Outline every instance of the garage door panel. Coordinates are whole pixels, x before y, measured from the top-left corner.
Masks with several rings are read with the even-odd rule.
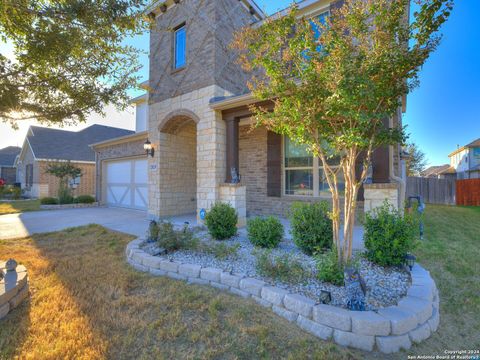
[[[121,161],[109,162],[106,165],[106,181],[105,185],[106,191],[106,201],[108,205],[115,206],[139,209],[147,209],[148,189],[148,182],[147,161],[144,159],[134,160],[130,159]]]

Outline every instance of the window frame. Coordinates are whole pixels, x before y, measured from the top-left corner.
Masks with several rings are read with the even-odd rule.
[[[297,167],[286,167],[286,137],[285,134],[282,138],[282,196],[296,198],[309,199],[313,198],[324,199],[331,199],[332,197],[330,190],[328,195],[322,195],[326,192],[320,192],[320,171],[323,171],[323,167],[319,158],[312,155],[312,167],[305,166]],[[287,170],[311,170],[313,177],[313,194],[311,195],[287,194]],[[334,165],[331,167],[339,167],[339,165]]]
[[[186,23],[184,22],[173,29],[173,37],[172,44],[173,42],[172,53],[172,70],[175,72],[183,69],[186,68],[187,64],[187,42]],[[177,34],[182,30],[183,30],[185,39],[184,44],[184,61],[183,65],[179,66],[177,66]]]

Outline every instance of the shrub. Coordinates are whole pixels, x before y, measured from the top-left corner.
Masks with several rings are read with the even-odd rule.
[[[40,201],[42,205],[54,205],[58,204],[58,200],[56,198],[50,197],[44,197],[43,199],[42,197]]]
[[[264,250],[255,253],[256,259],[256,266],[257,270],[261,275],[285,282],[292,283],[297,283],[306,280],[310,275],[308,271],[303,267],[299,260],[294,258],[290,254],[285,254],[277,256],[271,256],[271,250]]]
[[[195,238],[192,231],[191,232],[186,225],[183,230],[179,231],[175,230],[172,223],[168,222],[161,222],[158,226],[158,238],[157,243],[159,247],[164,248],[167,252],[171,252],[179,250],[193,250],[198,248],[198,239]]]
[[[382,266],[398,266],[403,264],[405,255],[415,247],[416,239],[418,232],[418,223],[414,216],[407,213],[403,215],[396,209],[386,201],[381,207],[375,209],[371,212],[366,214],[365,225],[364,240],[366,251],[366,257],[373,262]]]
[[[208,244],[202,243],[199,250],[202,252],[213,255],[216,258],[220,260],[224,260],[229,258],[232,259],[236,258],[238,254],[237,254],[239,247],[240,249],[240,244],[228,245],[224,243],[220,243],[216,242],[218,243]]]
[[[14,200],[17,200],[21,198],[21,196],[22,192],[20,187],[15,186],[11,186],[10,191]]]
[[[300,202],[293,203],[291,208],[290,215],[291,231],[294,243],[306,254],[311,255],[319,249],[330,249],[333,241],[333,229],[332,222],[328,215],[328,204],[324,201],[312,204]]]
[[[319,253],[315,256],[317,272],[317,278],[322,281],[325,282],[340,286],[344,284],[344,273],[342,267],[339,265],[337,251],[335,247],[322,254]]]
[[[220,240],[231,238],[233,236],[237,234],[237,228],[238,216],[234,208],[230,204],[226,203],[216,203],[207,214],[205,218],[205,223],[211,236],[215,239]]]
[[[90,195],[81,195],[75,198],[75,203],[88,204],[90,204],[95,202],[95,198]]]
[[[248,237],[250,241],[253,245],[262,247],[267,248],[276,248],[281,241],[283,237],[284,231],[283,226],[279,220],[272,216],[264,218],[258,217],[248,221],[247,226]]]
[[[147,233],[147,240],[151,241],[153,242],[158,241],[160,229],[158,224],[156,221],[152,220],[151,222],[150,220],[149,227]]]

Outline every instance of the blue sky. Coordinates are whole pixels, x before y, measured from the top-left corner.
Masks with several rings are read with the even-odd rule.
[[[443,39],[438,49],[426,63],[420,74],[420,87],[408,95],[407,110],[404,119],[411,137],[427,155],[430,164],[435,165],[448,163],[448,154],[459,145],[464,145],[480,137],[480,29],[477,18],[480,11],[480,0],[457,0],[452,14],[448,22],[442,28]],[[84,126],[94,123],[104,123],[129,128],[133,127],[133,113],[128,114],[124,113],[118,114],[108,110],[108,118],[95,117]],[[0,147],[22,143],[28,125],[22,126],[20,131],[14,132],[5,124],[0,124]],[[269,15],[288,6],[292,0],[256,0],[257,4]],[[147,52],[148,50],[148,34],[127,42]],[[145,53],[140,59],[144,67],[139,73],[143,80],[148,78],[148,57]]]

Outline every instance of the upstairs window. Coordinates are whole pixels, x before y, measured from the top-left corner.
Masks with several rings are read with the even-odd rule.
[[[175,30],[174,35],[174,69],[178,69],[186,66],[186,29],[184,24]]]

